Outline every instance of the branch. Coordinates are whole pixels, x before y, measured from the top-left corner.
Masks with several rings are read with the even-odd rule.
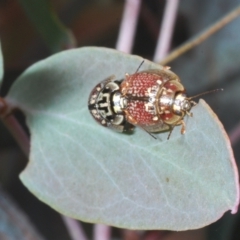
[[[62,215],[63,222],[64,222],[66,227],[68,231],[70,236],[71,236],[71,239],[76,240],[87,240],[87,237],[85,235],[81,225],[77,220]]]
[[[229,13],[224,17],[208,28],[201,33],[191,39],[184,44],[179,47],[173,51],[164,59],[160,62],[161,65],[165,65],[172,61],[181,55],[198,45],[204,41],[219,30],[232,21],[240,15],[240,6],[238,7]]]
[[[140,8],[141,0],[126,0],[125,2],[124,11],[122,19],[118,38],[116,46],[116,49],[123,52],[130,53],[132,50],[136,29],[139,12]]]
[[[23,129],[22,127],[13,115],[12,114],[5,117],[3,117],[2,120],[4,124],[10,132],[14,138],[25,155],[28,157],[30,148],[29,139],[29,138],[26,133]]]
[[[94,235],[93,239],[96,240],[108,240],[112,238],[110,238],[111,232],[111,228],[109,226],[101,224],[95,224],[94,227]]]
[[[154,60],[156,62],[158,62],[164,58],[167,54],[169,50],[172,36],[174,28],[175,21],[177,13],[179,0],[168,0],[165,7],[163,19],[160,32],[158,38],[157,46],[155,51]]]

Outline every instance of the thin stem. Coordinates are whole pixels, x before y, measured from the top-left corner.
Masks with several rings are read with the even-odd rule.
[[[111,228],[108,226],[101,224],[95,224],[94,227],[94,235],[93,239],[96,240],[106,240],[110,239],[111,232]]]
[[[165,65],[170,62],[172,61],[184,53],[188,51],[198,45],[204,41],[216,32],[232,21],[240,15],[240,6],[239,6],[214,24],[205,30],[201,33],[191,39],[184,44],[179,47],[173,51],[164,59],[160,62],[161,65]]]
[[[162,23],[160,32],[159,33],[157,45],[155,52],[154,59],[155,62],[158,62],[162,60],[167,54],[169,50],[172,36],[173,34],[174,27],[177,13],[179,0],[167,0],[165,7]]]
[[[76,240],[87,240],[87,239],[86,235],[85,235],[80,223],[81,222],[79,222],[74,219],[62,215],[63,222],[64,222],[66,227],[68,231],[70,236],[71,236],[71,239]]]
[[[6,117],[2,117],[2,120],[4,124],[8,129],[22,150],[24,154],[28,157],[29,155],[30,147],[30,143],[28,135],[26,133],[15,117],[11,114]],[[82,229],[79,225],[81,224],[76,221],[76,220],[68,218],[63,216],[66,227],[68,230],[69,235],[71,236],[73,240],[85,240],[87,239],[84,234]]]
[[[235,145],[240,139],[240,123],[238,124],[230,131],[229,136],[230,140],[232,145]]]
[[[131,53],[133,45],[136,29],[139,12],[140,8],[141,0],[126,0],[125,2],[124,11],[121,23],[120,28],[119,34],[116,46],[116,49],[127,53]]]
[[[4,124],[8,129],[11,133],[14,138],[22,150],[24,154],[28,157],[30,148],[29,139],[29,138],[26,133],[23,129],[22,127],[13,115],[12,114],[8,116],[3,118],[2,119],[2,120]]]

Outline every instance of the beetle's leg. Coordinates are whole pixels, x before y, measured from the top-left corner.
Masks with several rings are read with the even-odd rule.
[[[138,127],[143,130],[147,133],[152,137],[155,139],[157,139],[153,134],[145,129],[145,128],[140,125],[135,125]]]
[[[138,122],[130,115],[129,114],[127,110],[124,110],[125,116],[127,121],[134,125],[137,125]]]
[[[191,112],[186,111],[186,114],[191,117],[193,117],[193,113]]]
[[[170,70],[172,68],[169,66],[163,66],[163,70]]]
[[[180,123],[182,127],[181,128],[181,134],[185,134],[186,130],[186,126],[184,120],[181,120]]]
[[[154,135],[142,127],[138,125],[138,127],[139,127],[147,133],[152,137],[155,139],[157,139]]]
[[[191,102],[192,106],[196,106],[197,104],[195,101],[191,100],[190,99],[190,104]]]
[[[181,134],[185,134],[186,130],[186,126],[184,120],[181,120],[172,126],[170,126],[170,129],[167,140],[169,140],[174,128],[178,125],[181,125]]]
[[[138,127],[146,132],[152,137],[155,139],[157,139],[157,138],[143,127],[140,125],[138,123],[133,117],[129,115],[127,111],[125,109],[124,113],[125,111],[125,114],[127,122],[131,123],[133,125]]]
[[[124,81],[124,84],[121,88],[121,92],[123,96],[126,96],[129,85],[129,83],[127,82],[125,83]]]
[[[167,139],[168,140],[169,140],[173,130],[176,125],[172,126],[171,125],[170,129]]]

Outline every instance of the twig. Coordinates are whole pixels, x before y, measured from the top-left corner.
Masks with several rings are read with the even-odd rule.
[[[141,0],[126,0],[125,2],[124,11],[122,19],[118,38],[116,46],[116,49],[123,52],[130,53],[132,49],[134,39],[136,30],[137,22],[138,17],[140,8]]]
[[[172,61],[184,53],[198,45],[204,41],[208,38],[213,34],[219,30],[232,21],[240,15],[240,6],[238,7],[229,13],[224,17],[208,28],[201,33],[191,39],[184,44],[179,47],[173,51],[164,59],[160,62],[161,65],[165,65],[170,62]]]
[[[94,227],[94,235],[93,239],[96,240],[109,240],[110,238],[111,232],[111,228],[108,226],[100,224],[95,224]]]
[[[157,45],[155,52],[154,59],[155,62],[158,62],[164,58],[167,54],[169,50],[172,36],[174,28],[175,21],[177,13],[179,0],[167,0],[164,12],[163,19],[160,32],[159,33]]]
[[[76,240],[87,240],[87,237],[85,235],[80,223],[74,219],[62,215],[62,218],[64,222],[66,227],[68,230],[69,234],[71,237],[71,239]]]
[[[29,138],[26,133],[23,129],[22,127],[13,115],[12,114],[10,115],[2,118],[2,120],[4,124],[8,129],[11,133],[14,138],[22,150],[24,154],[28,157],[29,153],[30,146],[29,142]]]

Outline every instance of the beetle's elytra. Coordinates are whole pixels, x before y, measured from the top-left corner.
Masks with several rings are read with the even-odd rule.
[[[90,112],[96,121],[105,126],[120,132],[126,131],[130,132],[137,126],[145,130],[149,133],[155,133],[167,131],[171,132],[174,127],[178,125],[182,125],[181,131],[182,135],[185,131],[184,118],[186,114],[190,115],[190,111],[195,102],[186,96],[185,89],[177,75],[166,68],[160,70],[154,69],[138,72],[131,75],[127,74],[123,80],[116,80],[113,76],[101,82],[94,88],[90,94],[88,105]]]

